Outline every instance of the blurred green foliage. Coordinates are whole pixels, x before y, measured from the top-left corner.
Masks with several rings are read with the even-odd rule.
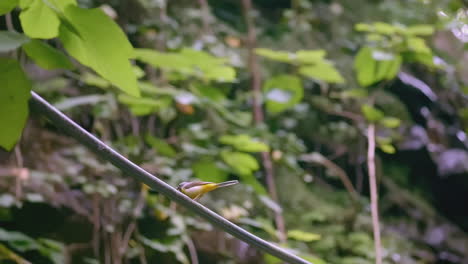
[[[34,90],[122,154],[173,186],[194,179],[217,182],[238,178],[241,184],[208,194],[200,202],[262,238],[270,240],[314,263],[374,263],[375,256],[368,197],[366,158],[366,126],[376,125],[377,166],[379,182],[384,263],[462,263],[467,260],[468,236],[457,226],[464,221],[452,217],[437,204],[430,177],[414,169],[412,162],[427,168],[446,150],[462,147],[452,142],[468,131],[466,70],[463,66],[466,44],[461,44],[467,15],[462,1],[449,0],[437,1],[316,1],[310,0],[274,1],[255,1],[248,13],[254,21],[256,46],[251,48],[242,1],[207,1],[125,0],[118,1],[69,0],[1,0],[0,45],[0,146],[9,152],[0,152],[0,260],[13,263],[197,263],[261,263],[281,263],[278,259],[261,253],[224,233],[214,230],[209,224],[98,159],[33,113],[27,125],[29,91]],[[266,120],[253,126],[252,73],[261,80],[260,97]],[[266,166],[261,151],[271,159],[279,201],[272,199],[266,184]],[[426,106],[410,89],[425,91],[426,81],[440,106]],[[287,237],[283,244],[274,220],[275,213],[281,213],[286,221]],[[415,87],[406,86],[400,75],[403,71],[416,76]],[[252,70],[249,55],[257,56],[260,67],[259,73]],[[450,118],[440,118],[439,108],[446,109]],[[415,113],[425,113],[423,123]],[[348,179],[353,189],[345,187]]]

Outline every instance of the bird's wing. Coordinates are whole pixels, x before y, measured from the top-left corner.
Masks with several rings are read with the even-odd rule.
[[[213,183],[211,182],[196,181],[192,181],[194,182],[191,182],[185,185],[184,188],[186,189],[191,188],[197,186],[209,184]]]

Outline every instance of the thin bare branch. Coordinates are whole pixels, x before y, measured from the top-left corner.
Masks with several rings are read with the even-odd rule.
[[[251,79],[251,84],[253,95],[253,111],[255,124],[261,124],[264,120],[264,114],[262,109],[261,96],[261,74],[258,59],[255,53],[256,43],[256,32],[254,22],[251,15],[253,9],[251,0],[243,0],[242,3],[247,31],[248,65],[252,80]],[[264,152],[260,155],[262,156],[262,161],[265,171],[267,188],[270,196],[275,202],[279,204],[275,181],[273,166],[269,152]],[[275,212],[275,221],[279,234],[279,238],[280,242],[286,242],[286,230],[284,218],[281,212]]]
[[[368,156],[367,154],[368,171],[370,188],[371,204],[371,209],[373,229],[376,260],[376,264],[382,264],[381,240],[378,207],[378,198],[376,177],[375,158],[375,124],[369,124],[367,131],[368,145]]]

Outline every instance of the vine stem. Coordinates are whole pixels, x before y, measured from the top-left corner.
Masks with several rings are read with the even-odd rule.
[[[253,111],[255,124],[261,124],[264,120],[264,115],[261,104],[261,75],[260,68],[257,57],[254,50],[257,42],[254,22],[251,16],[252,4],[251,0],[242,0],[242,4],[247,28],[247,38],[248,60],[248,65],[252,78],[251,83],[253,95]],[[274,173],[273,164],[270,156],[268,152],[262,152],[262,161],[265,171],[267,188],[270,196],[275,202],[279,204],[278,193],[277,195]],[[283,244],[286,240],[286,230],[284,218],[281,212],[275,212],[275,221],[278,232],[279,241]]]
[[[373,229],[375,250],[376,260],[376,264],[382,264],[381,239],[380,228],[379,224],[378,205],[378,198],[376,178],[375,159],[375,124],[369,124],[367,131],[368,144],[368,148],[367,159],[369,180],[371,201],[371,209]]]

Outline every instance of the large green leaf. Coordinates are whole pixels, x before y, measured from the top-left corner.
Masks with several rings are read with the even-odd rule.
[[[326,52],[323,50],[300,50],[296,52],[296,58],[299,63],[308,64],[312,64],[319,63],[323,62],[324,56],[325,58]]]
[[[224,144],[231,145],[238,150],[242,151],[251,152],[258,152],[269,151],[269,147],[265,143],[257,141],[252,138],[248,135],[244,134],[240,134],[238,135],[225,135],[220,138],[220,142]]]
[[[321,239],[321,235],[304,231],[295,229],[297,230],[289,230],[287,234],[288,238],[289,238],[300,241],[309,242],[316,241]]]
[[[426,44],[424,39],[417,37],[411,37],[407,39],[407,44],[409,49],[417,53],[424,53],[431,54],[431,50]]]
[[[10,12],[14,8],[18,5],[18,0],[1,0],[0,3],[0,15],[3,15]]]
[[[435,30],[433,26],[431,25],[424,24],[421,24],[417,25],[409,26],[406,31],[408,33],[406,34],[414,35],[425,36],[429,36],[433,34]]]
[[[145,137],[145,141],[159,154],[169,157],[174,158],[177,154],[173,147],[166,142],[165,140],[161,139],[160,139],[149,134],[148,133]]]
[[[235,80],[236,74],[234,68],[225,65],[226,59],[213,56],[206,52],[185,48],[178,52],[164,53],[149,49],[135,49],[135,54],[137,59],[158,68],[176,72],[185,75],[194,75],[202,79],[210,81],[210,80],[214,80],[222,82],[231,82]]]
[[[0,146],[7,150],[11,150],[20,137],[28,115],[28,102],[30,95],[31,84],[17,61],[10,59],[0,58],[0,82],[2,85],[0,89],[0,125],[3,127],[0,130]]]
[[[172,99],[168,97],[160,97],[156,99],[151,98],[147,97],[136,97],[130,96],[126,94],[120,94],[118,97],[119,102],[126,104],[130,109],[133,114],[140,116],[147,115],[155,112],[161,109],[167,108],[171,103]]]
[[[65,12],[66,7],[69,5],[77,6],[77,4],[76,0],[46,0],[50,3],[57,9],[61,12]],[[45,0],[41,0],[43,1]]]
[[[298,77],[291,75],[278,75],[266,81],[264,85],[263,89],[266,94],[266,106],[268,111],[272,113],[278,113],[290,108],[300,102],[303,97],[303,87],[301,81]]]
[[[4,31],[0,31],[0,52],[8,52],[16,49],[22,45],[30,40],[29,38],[22,34],[14,32]]]
[[[361,48],[355,58],[354,67],[356,71],[357,75],[357,79],[360,85],[364,86],[368,86],[374,83],[375,79],[374,75],[376,71],[376,62],[372,56],[372,49],[366,46],[366,47]]]
[[[291,63],[296,59],[296,55],[293,53],[282,51],[277,51],[269,49],[263,48],[258,48],[254,50],[256,54],[269,59],[278,61],[282,62]]]
[[[221,151],[221,156],[224,162],[236,171],[238,174],[243,175],[250,175],[255,171],[259,169],[259,165],[257,161],[252,155],[240,152],[225,151]]]
[[[321,62],[314,65],[308,66],[304,66],[299,68],[299,72],[303,75],[314,79],[323,81],[331,83],[344,83],[344,79],[341,75],[332,64],[325,62]]]
[[[361,110],[367,120],[372,123],[380,121],[383,117],[384,119],[384,113],[378,109],[370,105],[366,104],[364,104],[363,106],[362,104]]]
[[[20,15],[20,19],[23,30],[26,35],[32,38],[48,39],[57,37],[59,33],[60,20],[55,12],[41,0],[36,0],[26,9],[22,11]]]
[[[37,64],[41,67],[48,70],[57,69],[72,69],[73,65],[67,57],[63,53],[47,44],[39,40],[32,40],[28,43],[23,45],[23,48],[27,55]]]
[[[127,93],[134,96],[139,96],[140,92],[138,88],[136,76],[129,60],[134,56],[133,48],[123,32],[113,20],[103,13],[102,9],[83,9],[72,5],[68,5],[65,10],[65,17],[77,32],[79,36],[68,27],[62,25],[60,28],[60,38],[63,43],[66,50],[74,57],[83,64],[90,67],[103,77]]]
[[[192,167],[193,170],[196,178],[202,180],[202,181],[217,182],[221,182],[227,180],[228,176],[228,174],[225,170],[221,169],[217,163],[213,160],[209,159],[203,159],[193,164]]]

